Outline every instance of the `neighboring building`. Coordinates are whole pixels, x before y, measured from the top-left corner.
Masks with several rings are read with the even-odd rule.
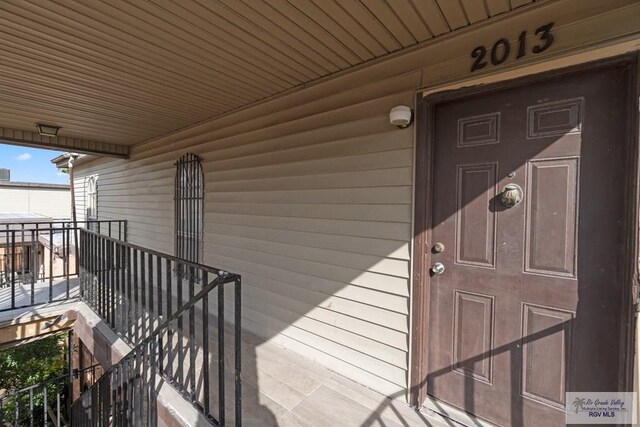
[[[63,233],[62,225],[53,218],[38,214],[20,213],[0,213],[0,287],[6,286],[13,273],[22,284],[41,281],[50,278],[57,278],[64,277],[66,272],[76,272],[75,247],[73,242],[66,242],[70,233]]]
[[[20,182],[14,182],[9,179],[3,180],[0,179],[0,213],[21,213],[38,214],[57,219],[70,219],[71,206],[70,187],[68,184],[55,184]],[[4,176],[9,177],[7,169]]]
[[[252,361],[234,379],[245,381],[243,412],[249,425],[386,425],[398,402],[430,410],[468,425],[563,425],[569,407],[566,391],[638,391],[637,289],[639,241],[638,72],[640,57],[640,2],[631,0],[483,1],[338,1],[203,2],[75,5],[12,6],[7,23],[32,26],[26,50],[39,40],[57,50],[56,40],[82,49],[59,48],[56,62],[33,64],[57,90],[56,103],[45,111],[62,122],[61,135],[46,139],[25,130],[17,141],[90,154],[74,162],[74,183],[78,220],[126,220],[126,243],[81,230],[79,261],[85,302],[101,318],[78,326],[78,334],[89,334],[95,324],[108,325],[126,338],[133,324],[135,334],[129,343],[147,358],[149,341],[138,339],[138,318],[131,324],[113,312],[140,301],[142,324],[160,322],[152,314],[156,302],[192,301],[211,275],[241,274],[241,292],[220,292],[190,312],[188,346],[167,325],[168,335],[179,351],[217,335],[206,328],[225,328],[214,316],[241,314],[244,354]],[[221,365],[180,380],[182,393],[208,415],[220,417],[199,399],[202,390],[225,393],[224,366],[233,356],[211,352]],[[107,346],[95,344],[103,364],[122,366]],[[349,393],[354,382],[365,386],[371,399]],[[72,73],[82,84],[58,76],[77,61]],[[30,125],[36,112],[7,123]],[[390,124],[390,111],[412,113]],[[292,360],[321,364],[298,370]],[[190,366],[201,365],[192,347]],[[185,260],[224,270],[209,271]]]

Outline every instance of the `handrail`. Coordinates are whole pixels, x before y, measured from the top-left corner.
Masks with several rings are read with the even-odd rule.
[[[18,389],[9,390],[0,396],[0,424],[6,425],[7,420],[13,418],[13,425],[23,425],[20,417],[28,419],[29,425],[33,426],[35,420],[38,425],[48,425],[48,419],[51,418],[57,425],[61,425],[61,421],[66,419],[66,410],[69,397],[64,394],[69,392],[69,375],[65,374],[36,384]],[[54,403],[55,410],[49,408],[49,403]],[[63,396],[68,397],[63,400]],[[24,419],[22,421],[26,422],[28,420]],[[40,421],[36,421],[37,417]],[[43,420],[43,424],[39,423]]]
[[[76,284],[70,280],[78,276],[77,259],[79,255],[78,240],[78,231],[86,227],[93,227],[114,237],[126,238],[127,220],[88,220],[75,223],[68,221],[16,222],[0,222],[0,311],[28,307],[55,301],[67,300],[74,297]]]
[[[234,342],[235,400],[236,425],[241,425],[241,385],[240,276],[220,269],[182,260],[175,257],[82,229],[80,243],[84,255],[80,257],[82,299],[132,346],[132,350],[118,362],[105,371],[102,377],[75,402],[72,409],[75,425],[92,425],[90,419],[114,420],[112,425],[153,425],[156,420],[155,377],[156,373],[177,390],[215,425],[225,425],[225,368],[224,351],[224,284],[234,284],[234,321],[236,325]],[[218,324],[218,412],[217,417],[210,411],[209,356],[209,310],[208,293],[218,288],[217,320]],[[201,302],[201,330],[196,335],[195,309]],[[203,399],[199,397],[196,388],[196,367],[200,370]],[[182,300],[183,282],[189,291],[187,301]],[[204,285],[195,293],[195,282],[199,281]],[[176,297],[177,303],[173,312],[172,295]],[[186,329],[182,317],[188,317]],[[135,324],[135,332],[131,333],[131,323]],[[196,366],[197,356],[203,360]],[[123,322],[127,328],[118,328]],[[189,365],[185,371],[185,360]],[[176,336],[178,344],[174,349]]]
[[[50,418],[55,421],[59,427],[61,420],[68,421],[67,409],[71,399],[69,385],[69,380],[78,380],[80,376],[86,372],[91,371],[94,378],[96,369],[100,369],[99,365],[94,365],[86,368],[73,370],[70,377],[68,373],[48,379],[39,383],[17,389],[12,389],[6,390],[0,397],[0,423],[2,426],[10,414],[14,416],[14,425],[18,423],[18,419],[20,416],[20,401],[21,397],[29,396],[29,412],[28,417],[30,423],[33,427],[35,419],[34,414],[36,396],[37,398],[40,393],[43,400],[47,403],[42,405],[42,415],[45,419]],[[46,388],[53,385],[56,386],[56,393],[54,401],[56,409],[49,412]],[[9,414],[5,414],[5,410],[8,405],[10,409]],[[60,399],[62,395],[65,399]],[[40,425],[40,421],[36,424]]]
[[[189,261],[158,251],[124,241],[86,229],[82,229],[82,232],[99,237],[107,241],[118,244],[121,244],[129,248],[145,252],[181,264],[182,266],[210,272],[216,274],[219,272],[225,272],[223,270],[203,264]]]

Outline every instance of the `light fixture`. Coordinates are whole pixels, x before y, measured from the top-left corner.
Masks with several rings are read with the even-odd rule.
[[[410,107],[402,105],[394,107],[390,110],[389,116],[390,124],[403,128],[407,127],[411,123],[412,112]]]
[[[53,137],[57,136],[58,130],[61,128],[56,126],[44,124],[36,124],[36,128],[38,129],[39,134],[45,136],[49,137]]]

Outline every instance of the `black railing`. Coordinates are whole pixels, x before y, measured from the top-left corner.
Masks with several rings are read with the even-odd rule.
[[[44,303],[69,299],[73,296],[77,284],[72,280],[78,276],[77,254],[78,232],[84,228],[92,228],[112,237],[126,240],[126,220],[107,220],[105,221],[79,221],[75,223],[67,221],[27,222],[10,222],[0,223],[0,311],[26,307]]]
[[[227,407],[232,407],[236,425],[241,425],[241,384],[240,377],[241,343],[240,315],[241,299],[241,276],[199,264],[193,263],[82,229],[80,233],[80,294],[82,299],[126,341],[135,349],[104,373],[103,377],[74,404],[73,414],[75,425],[106,425],[110,419],[113,425],[155,425],[157,418],[156,407],[157,375],[176,389],[215,425],[225,425],[227,421]],[[227,297],[233,301],[233,326],[225,326],[225,288],[230,287]],[[233,354],[225,359],[225,329],[232,330]],[[217,299],[210,304],[209,292],[217,289]],[[233,389],[227,398],[227,384]]]
[[[68,373],[37,384],[16,390],[9,390],[0,395],[0,426],[50,426],[59,427],[69,425],[70,415],[70,378]],[[83,378],[86,384],[94,384],[101,369],[97,364],[90,367],[73,371],[72,380],[79,380]]]

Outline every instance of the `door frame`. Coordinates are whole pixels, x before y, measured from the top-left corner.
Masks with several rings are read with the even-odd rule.
[[[420,408],[427,398],[428,351],[429,339],[430,273],[431,258],[430,247],[432,226],[433,176],[434,129],[435,107],[442,102],[460,100],[470,96],[523,86],[554,78],[564,77],[585,71],[590,72],[614,65],[623,65],[629,67],[630,76],[628,83],[630,95],[628,109],[629,116],[626,142],[627,160],[625,167],[625,194],[631,195],[626,202],[623,235],[627,237],[624,242],[624,256],[620,264],[625,291],[622,296],[622,307],[628,308],[620,313],[620,320],[625,326],[620,337],[622,349],[618,375],[620,389],[629,390],[634,387],[635,322],[640,282],[640,189],[639,108],[638,97],[640,93],[638,72],[640,60],[640,54],[636,52],[623,55],[489,84],[431,93],[425,96],[422,91],[418,92],[416,102],[415,177],[412,285],[411,357],[409,385],[409,400],[412,407]]]

